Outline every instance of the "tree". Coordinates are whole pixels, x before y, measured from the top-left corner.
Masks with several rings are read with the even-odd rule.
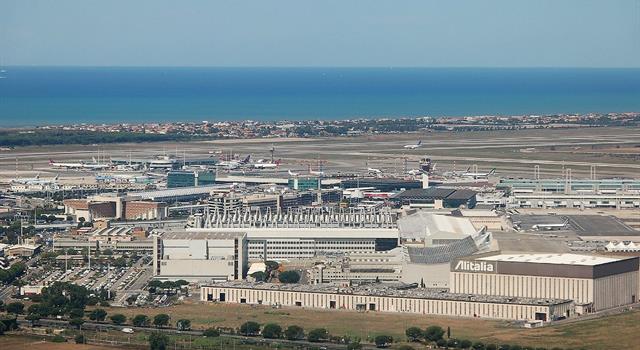
[[[276,339],[281,338],[282,334],[282,329],[280,325],[273,323],[267,323],[263,328],[262,332],[262,336],[265,338],[272,339]]]
[[[450,348],[455,348],[459,347],[460,342],[456,339],[448,339],[447,343],[447,347]]]
[[[92,320],[94,320],[100,322],[104,321],[107,315],[107,312],[103,309],[95,309],[89,314],[89,318]]]
[[[6,310],[8,313],[17,314],[22,314],[24,311],[24,304],[20,302],[14,302],[7,304],[6,309]]]
[[[428,326],[424,333],[424,338],[430,341],[434,341],[434,342],[440,339],[442,339],[445,332],[440,326],[430,326],[429,328]]]
[[[86,340],[83,334],[77,334],[74,339],[76,344],[85,344],[86,342]]]
[[[80,318],[84,317],[84,311],[83,309],[79,309],[75,308],[77,309],[71,309],[69,312],[69,317],[72,318]]]
[[[396,349],[398,350],[415,350],[412,346],[408,345],[401,345],[401,346]]]
[[[485,344],[481,342],[475,342],[472,346],[473,349],[476,350],[485,350]]]
[[[26,320],[30,322],[33,327],[37,321],[41,318],[40,314],[36,313],[29,313],[25,318]]]
[[[155,316],[153,320],[153,323],[155,326],[160,328],[168,325],[170,320],[170,316],[166,314],[159,314]]]
[[[70,325],[75,327],[79,329],[80,329],[83,324],[84,324],[84,320],[80,318],[74,318],[69,321],[69,323]]]
[[[191,321],[187,319],[181,319],[176,322],[176,328],[181,331],[191,330]]]
[[[329,334],[327,330],[323,328],[317,328],[310,331],[306,339],[310,342],[321,342],[325,341],[329,339]]]
[[[57,335],[55,335],[51,340],[52,342],[57,343],[62,343],[67,342],[67,339],[61,335],[59,334]]]
[[[385,335],[379,335],[374,338],[374,342],[378,348],[382,348],[386,347],[393,342],[393,338],[391,336]]]
[[[421,329],[417,327],[411,327],[406,329],[405,333],[409,341],[413,342],[417,342],[418,341],[423,337],[423,333]]]
[[[0,322],[0,335],[4,335],[4,333],[7,329],[7,327],[4,322]]]
[[[266,280],[266,276],[265,272],[261,271],[257,271],[253,273],[250,276],[254,278],[255,281],[260,282],[264,281]]]
[[[446,347],[447,343],[447,342],[448,341],[443,338],[442,338],[438,340],[437,339],[436,344],[437,346],[443,348],[441,347]]]
[[[495,344],[487,344],[485,348],[487,350],[498,350],[498,346]]]
[[[124,324],[126,321],[126,316],[122,314],[114,314],[110,316],[111,321],[115,324],[118,325]]]
[[[256,335],[258,334],[260,330],[260,326],[257,322],[251,321],[247,321],[241,325],[239,330],[240,334],[247,336],[251,336]]]
[[[284,335],[287,340],[301,340],[305,338],[304,330],[303,328],[295,325],[294,325],[287,327],[288,328],[284,331]]]
[[[291,270],[289,271],[285,271],[281,273],[280,273],[278,278],[281,283],[298,283],[300,279],[300,274],[296,271]]]
[[[472,342],[468,340],[464,339],[466,340],[461,340],[459,344],[460,348],[465,349],[467,349],[471,347],[472,346]]]
[[[347,345],[347,350],[360,350],[362,349],[362,345],[359,340],[358,341],[352,342]],[[405,349],[408,350],[412,350],[410,349]]]
[[[131,319],[133,325],[139,327],[143,327],[148,326],[150,321],[148,316],[142,314],[138,314]]]
[[[220,332],[216,329],[212,328],[209,328],[204,331],[203,332],[203,336],[212,338],[214,337],[218,337],[220,336]]]
[[[159,332],[154,332],[149,335],[148,341],[150,346],[150,350],[166,350],[169,341],[168,337],[164,334]]]

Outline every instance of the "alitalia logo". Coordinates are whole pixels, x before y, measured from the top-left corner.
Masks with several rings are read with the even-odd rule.
[[[457,263],[454,269],[456,271],[480,272],[494,272],[495,268],[494,264],[483,261],[469,261],[461,260],[457,262]]]

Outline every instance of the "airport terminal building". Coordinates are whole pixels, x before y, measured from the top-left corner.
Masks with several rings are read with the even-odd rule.
[[[576,313],[580,314],[598,311],[637,302],[639,283],[639,257],[626,258],[593,256],[572,254],[547,254],[504,254],[471,259],[459,259],[451,262],[450,287],[452,293],[462,293],[478,295],[491,295],[524,298],[553,298],[573,300],[576,304]]]

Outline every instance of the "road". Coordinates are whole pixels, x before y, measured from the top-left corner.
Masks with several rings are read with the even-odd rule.
[[[98,331],[111,330],[121,331],[124,328],[130,328],[137,332],[161,332],[169,334],[182,335],[202,336],[203,332],[199,330],[181,331],[173,328],[138,327],[127,325],[116,325],[108,323],[101,323],[88,321],[82,325],[82,329],[87,330],[94,330]],[[295,341],[283,339],[267,339],[259,337],[249,337],[237,335],[222,334],[223,337],[235,339],[246,342],[258,342],[272,344],[288,344],[294,346],[299,346],[330,349],[345,349],[346,345],[341,344],[308,342],[303,340]],[[36,322],[41,326],[64,328],[76,328],[69,325],[67,321],[63,320],[49,319],[42,319]],[[24,318],[24,316],[19,316],[17,321],[20,326],[31,327],[31,323]],[[366,349],[375,349],[375,346],[362,345]]]

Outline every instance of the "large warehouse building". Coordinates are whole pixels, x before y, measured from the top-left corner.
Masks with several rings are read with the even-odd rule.
[[[201,301],[247,304],[257,304],[292,307],[324,309],[336,309],[373,312],[378,311],[450,316],[529,321],[535,320],[546,321],[572,316],[574,307],[572,300],[562,299],[541,299],[489,296],[447,293],[420,288],[408,289],[403,286],[393,286],[369,285],[361,287],[352,287],[338,288],[334,285],[295,285],[260,283],[250,283],[235,281],[201,287]]]
[[[451,292],[481,295],[491,295],[530,298],[553,298],[574,300],[576,304],[576,312],[580,314],[602,310],[636,302],[639,288],[639,257],[618,258],[570,254],[504,254],[478,258],[471,260],[462,259],[451,262],[450,287]]]

